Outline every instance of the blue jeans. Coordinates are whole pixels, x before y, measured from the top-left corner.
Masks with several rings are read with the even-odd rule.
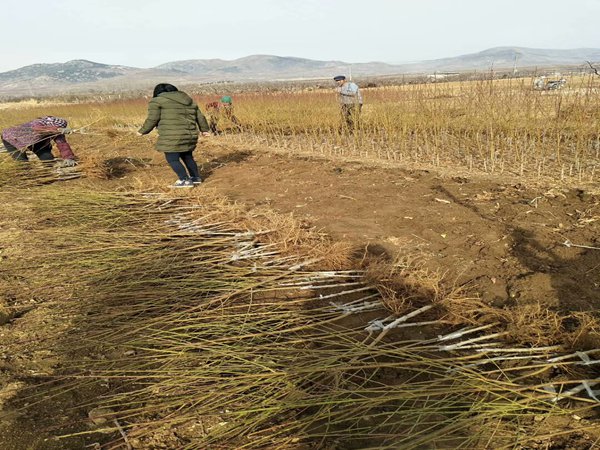
[[[172,169],[176,174],[180,180],[185,180],[191,178],[199,178],[199,172],[197,164],[193,157],[193,151],[189,151],[185,152],[165,152],[165,156],[166,160]]]

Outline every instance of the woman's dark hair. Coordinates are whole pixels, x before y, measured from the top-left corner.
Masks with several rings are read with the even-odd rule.
[[[166,92],[174,92],[179,90],[173,85],[166,83],[161,83],[157,85],[156,85],[153,92],[153,97],[157,97],[160,94]]]

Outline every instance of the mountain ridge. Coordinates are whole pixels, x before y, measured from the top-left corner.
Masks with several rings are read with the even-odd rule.
[[[167,62],[151,68],[140,68],[123,65],[114,65],[82,59],[71,60],[64,63],[34,64],[0,73],[0,96],[46,94],[60,92],[145,89],[157,82],[188,83],[197,83],[231,81],[263,81],[301,79],[326,79],[338,74],[351,74],[358,77],[412,74],[425,74],[442,71],[465,71],[532,67],[583,66],[589,61],[595,62],[600,61],[600,49],[594,48],[562,49],[541,49],[512,46],[504,46],[486,49],[479,52],[451,57],[400,64],[390,64],[376,61],[359,63],[351,63],[335,60],[319,60],[290,56],[265,55],[257,54],[231,60],[219,59],[188,59]]]

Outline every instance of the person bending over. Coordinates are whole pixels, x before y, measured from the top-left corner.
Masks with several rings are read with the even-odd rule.
[[[208,118],[208,122],[210,130],[215,136],[221,133],[218,127],[222,117],[232,123],[237,131],[241,131],[241,125],[234,112],[232,97],[227,95],[222,97],[219,101],[210,102],[205,105]]]
[[[66,120],[62,118],[53,116],[45,116],[32,120],[32,121],[2,130],[1,139],[7,151],[15,161],[28,161],[27,150],[31,151],[42,161],[54,161],[55,158],[52,152],[52,142],[56,143],[63,161],[62,165],[67,167],[76,165],[75,156],[69,144],[66,139],[65,135],[71,132]]]

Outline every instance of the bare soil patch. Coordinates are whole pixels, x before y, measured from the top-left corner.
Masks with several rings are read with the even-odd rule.
[[[569,243],[599,248],[600,197],[582,189],[524,184],[505,180],[503,176],[450,176],[431,171],[368,167],[362,164],[217,148],[212,148],[203,155],[208,161],[202,166],[206,180],[202,188],[214,188],[250,208],[257,205],[266,205],[283,214],[290,214],[304,222],[306,227],[315,227],[336,239],[352,242],[365,251],[392,259],[399,253],[417,251],[423,253],[430,269],[443,272],[447,281],[470,286],[489,304],[500,308],[517,304],[539,304],[562,312],[577,311],[597,311],[600,307],[600,250],[568,246]]]

